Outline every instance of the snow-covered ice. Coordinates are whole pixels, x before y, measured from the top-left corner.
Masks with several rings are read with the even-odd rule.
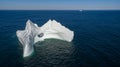
[[[74,36],[74,32],[70,30],[64,26],[62,25],[58,22],[54,20],[50,20],[42,26],[40,27],[38,27],[38,25],[29,20],[28,20],[26,24],[25,30],[18,30],[16,33],[16,34],[18,38],[18,39],[23,46],[23,57],[26,57],[31,55],[34,51],[34,46],[33,48],[34,43],[35,43],[39,41],[45,41],[43,40],[51,38],[63,40],[70,42],[72,41]]]

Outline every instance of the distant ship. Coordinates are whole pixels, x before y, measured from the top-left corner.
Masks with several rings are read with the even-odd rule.
[[[79,10],[81,12],[84,10]]]

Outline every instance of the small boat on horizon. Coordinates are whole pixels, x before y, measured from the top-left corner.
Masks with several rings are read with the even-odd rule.
[[[79,10],[81,12],[84,10]]]

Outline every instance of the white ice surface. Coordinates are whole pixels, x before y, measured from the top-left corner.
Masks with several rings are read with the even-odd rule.
[[[63,40],[70,42],[72,41],[74,36],[74,32],[63,26],[58,22],[54,20],[52,20],[54,21],[50,20],[42,26],[40,27],[36,26],[38,25],[31,22],[33,21],[28,20],[26,24],[25,30],[19,30],[16,32],[18,39],[23,46],[23,57],[25,57],[29,56],[33,53],[34,49],[33,44],[39,41],[44,41],[46,39],[53,38]],[[38,35],[40,35],[42,33],[43,34],[40,38]]]

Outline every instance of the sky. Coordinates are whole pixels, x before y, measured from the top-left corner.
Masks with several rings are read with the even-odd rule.
[[[85,10],[120,10],[120,0],[0,0],[0,10],[82,10],[80,9]]]

